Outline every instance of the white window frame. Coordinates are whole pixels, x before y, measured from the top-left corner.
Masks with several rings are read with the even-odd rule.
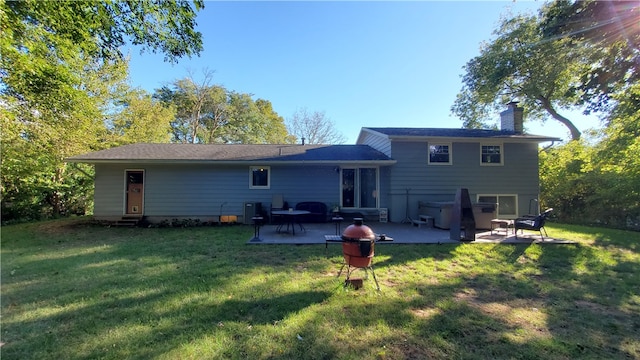
[[[250,166],[249,169],[249,188],[252,189],[270,189],[271,181],[270,179],[271,175],[271,170],[270,166]],[[267,185],[253,185],[253,180],[254,180],[253,176],[255,170],[267,170]]]
[[[504,164],[504,147],[502,143],[480,143],[480,165],[483,166],[503,166]],[[483,152],[483,148],[484,146],[488,146],[499,147],[500,151],[500,159],[499,163],[486,162],[484,161]]]
[[[518,218],[518,211],[519,207],[518,202],[518,194],[493,194],[477,194],[476,201],[479,202],[481,197],[496,197],[497,206],[496,209],[496,218],[513,219]],[[499,205],[500,201],[500,197],[513,197],[515,200],[515,213],[511,214],[501,214]]]
[[[427,145],[427,160],[428,165],[452,165],[453,161],[453,151],[452,143],[448,142],[428,142]],[[431,147],[433,146],[447,146],[448,148],[448,162],[432,162],[430,157],[431,151]]]

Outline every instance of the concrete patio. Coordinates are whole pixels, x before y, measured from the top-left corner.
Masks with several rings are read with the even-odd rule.
[[[386,242],[378,242],[378,244],[456,244],[462,242],[449,239],[449,230],[445,230],[423,226],[419,227],[408,223],[396,223],[364,222],[376,233],[392,237],[394,241]],[[317,244],[326,244],[324,235],[336,235],[336,228],[334,223],[304,223],[305,232],[296,224],[295,236],[290,232],[276,232],[277,225],[265,224],[260,229],[259,240],[250,239],[247,244],[287,244],[294,245]],[[542,241],[538,232],[526,231],[516,237],[510,230],[508,236],[502,228],[501,230],[492,234],[489,230],[479,230],[476,234],[476,240],[468,243],[541,244],[572,244],[575,242],[547,237]],[[351,223],[346,221],[340,224],[339,235]]]

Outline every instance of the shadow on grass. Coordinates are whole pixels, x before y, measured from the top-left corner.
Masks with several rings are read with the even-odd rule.
[[[392,319],[405,323],[404,329],[411,329],[411,336],[387,338],[387,349],[392,348],[410,358],[435,358],[464,357],[470,354],[481,357],[513,358],[513,348],[518,348],[518,358],[624,358],[637,356],[640,316],[640,306],[635,289],[640,285],[640,269],[637,261],[629,261],[622,258],[604,259],[597,249],[578,245],[547,246],[529,245],[503,246],[486,246],[485,261],[489,267],[467,271],[463,265],[446,257],[433,262],[442,261],[450,266],[441,268],[454,275],[423,282],[416,280],[392,284],[398,293],[410,294],[416,291],[419,295],[409,301],[409,307],[403,306],[405,313],[397,314],[397,306],[390,306],[390,313],[372,313],[372,319]],[[414,256],[408,255],[393,258],[402,264]],[[490,267],[493,258],[496,262]]]
[[[238,326],[255,326],[276,324],[310,306],[324,302],[330,294],[323,291],[300,291],[271,297],[267,296],[250,299],[228,299],[219,303],[206,295],[206,291],[189,293],[161,290],[157,291],[149,290],[143,295],[133,288],[112,294],[105,294],[98,299],[86,299],[86,293],[77,293],[75,298],[68,297],[67,310],[49,312],[16,322],[12,321],[4,326],[8,340],[2,351],[4,358],[46,358],[54,354],[71,358],[155,358],[183,345],[204,336],[224,333],[227,327],[236,333]],[[14,326],[21,326],[23,335],[17,338],[11,336]],[[127,293],[139,293],[131,296],[118,296]]]
[[[597,247],[574,245],[400,245],[377,247],[374,264],[383,292],[377,293],[368,285],[357,292],[343,291],[333,273],[339,269],[340,249],[325,251],[323,246],[247,247],[244,242],[253,229],[238,227],[219,231],[215,228],[181,229],[76,229],[71,236],[66,232],[27,234],[24,244],[17,238],[3,245],[2,279],[3,341],[2,355],[6,358],[151,358],[163,356],[177,358],[431,358],[612,358],[637,357],[640,316],[636,290],[640,286],[638,262],[628,258],[624,247],[607,252]]]

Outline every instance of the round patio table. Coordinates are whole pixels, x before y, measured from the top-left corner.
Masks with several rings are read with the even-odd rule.
[[[310,211],[302,210],[275,210],[271,212],[273,216],[274,215],[283,216],[286,221],[282,224],[278,225],[276,232],[280,232],[284,224],[288,225],[287,226],[287,233],[290,225],[291,225],[292,229],[292,235],[295,235],[295,225],[298,224],[302,232],[306,230],[300,221],[300,217],[305,215],[310,214]]]

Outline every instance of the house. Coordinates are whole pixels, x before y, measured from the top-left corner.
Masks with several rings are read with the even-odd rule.
[[[452,201],[458,188],[467,188],[474,202],[498,203],[496,217],[511,218],[532,212],[531,203],[539,198],[538,143],[561,140],[556,138],[524,134],[522,130],[522,109],[512,103],[502,114],[502,130],[488,130],[421,128],[362,128],[356,145],[249,145],[235,144],[215,145],[193,144],[132,144],[73,157],[67,161],[95,164],[95,202],[94,215],[95,219],[116,221],[125,216],[144,216],[152,222],[175,218],[197,218],[203,221],[217,221],[221,215],[234,215],[246,223],[250,222],[248,208],[259,203],[263,209],[268,209],[274,195],[281,194],[291,207],[300,202],[316,201],[325,203],[329,209],[339,205],[341,212],[376,217],[380,208],[388,209],[389,221],[400,222],[409,217],[416,219],[422,203]]]

